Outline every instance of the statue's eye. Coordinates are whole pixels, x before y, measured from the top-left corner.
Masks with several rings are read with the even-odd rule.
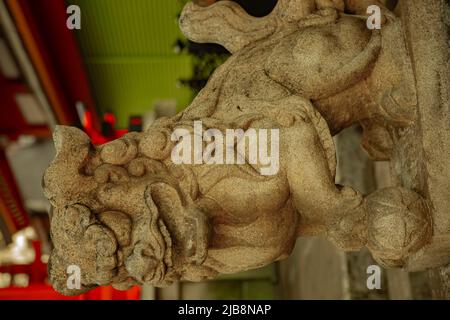
[[[73,206],[67,207],[65,211],[54,214],[62,214],[61,221],[63,225],[62,227],[68,232],[70,236],[77,238],[82,237],[84,232],[89,225],[91,218],[91,214],[89,209],[83,206],[79,205],[75,205]]]
[[[154,257],[154,253],[153,250],[152,250],[149,248],[144,248],[146,249],[142,250],[142,254],[143,256],[152,257],[150,258]]]

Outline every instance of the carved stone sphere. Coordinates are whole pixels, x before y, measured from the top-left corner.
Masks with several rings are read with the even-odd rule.
[[[406,262],[406,257],[422,248],[429,240],[432,233],[431,220],[428,207],[423,199],[415,192],[402,188],[386,188],[372,194],[367,198],[368,226],[368,243],[367,245],[377,262],[386,267],[402,267]]]

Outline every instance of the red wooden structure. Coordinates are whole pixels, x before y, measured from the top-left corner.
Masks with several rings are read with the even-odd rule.
[[[41,253],[39,241],[33,241],[33,247],[35,251],[35,259],[32,264],[24,265],[12,265],[0,266],[0,273],[7,273],[13,276],[19,274],[26,274],[29,278],[29,283],[27,287],[17,287],[11,286],[7,288],[0,289],[0,300],[140,300],[140,287],[134,287],[126,291],[120,291],[116,290],[111,287],[100,287],[82,295],[71,297],[64,296],[55,291],[47,282],[47,265],[41,261]]]
[[[66,5],[64,0],[4,0],[9,12],[46,97],[50,105],[52,113],[58,124],[82,126],[95,144],[104,143],[121,135],[126,132],[114,130],[114,117],[107,115],[103,121],[109,124],[112,129],[108,138],[101,135],[101,120],[97,113],[89,87],[89,83],[73,31],[66,28]],[[11,287],[0,289],[0,299],[74,299],[78,300],[103,299],[140,299],[140,291],[138,287],[122,292],[109,287],[99,288],[77,297],[65,297],[55,292],[47,282],[47,265],[41,262],[40,242],[33,243],[36,254],[36,260],[30,265],[0,265],[0,273],[17,274],[26,274],[29,278],[29,286],[25,288]],[[28,123],[17,102],[17,94],[34,94],[23,78],[15,79],[7,79],[0,71],[0,134],[14,140],[24,134],[39,137],[50,137],[51,131],[47,125],[35,125]],[[3,150],[0,145],[0,231],[7,237],[29,225],[29,219],[13,176]],[[81,103],[84,107],[82,118],[76,105]]]

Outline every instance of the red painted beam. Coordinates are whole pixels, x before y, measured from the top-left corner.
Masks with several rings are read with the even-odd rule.
[[[100,123],[90,89],[88,79],[74,33],[66,27],[67,16],[66,11],[66,6],[63,0],[6,0],[28,52],[37,72],[54,111],[60,124],[78,125],[79,121],[76,109],[76,102],[83,102],[93,115],[94,127],[100,130]]]
[[[22,200],[13,175],[11,171],[4,151],[0,148],[0,212],[11,234],[28,226],[29,224],[29,217],[22,204]]]
[[[30,93],[28,87],[23,83],[17,80],[12,80],[4,78],[0,72],[0,111],[3,116],[0,119],[0,135],[6,135],[9,139],[14,140],[20,135],[24,134],[27,135],[31,135],[44,138],[51,137],[51,132],[47,125],[35,125],[27,123],[15,99],[17,94],[26,93]]]

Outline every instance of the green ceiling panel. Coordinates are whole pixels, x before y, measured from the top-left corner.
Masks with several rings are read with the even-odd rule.
[[[192,72],[192,63],[189,56],[176,54],[172,48],[176,40],[181,36],[176,17],[182,7],[179,0],[71,0],[67,3],[80,6],[82,15],[82,29],[76,32],[91,84],[92,91],[100,111],[114,111],[118,117],[118,123],[120,127],[126,127],[130,115],[141,114],[149,110],[156,100],[176,98],[179,108],[183,108],[190,102],[191,92],[186,88],[178,88],[177,83],[180,78],[189,78]]]

